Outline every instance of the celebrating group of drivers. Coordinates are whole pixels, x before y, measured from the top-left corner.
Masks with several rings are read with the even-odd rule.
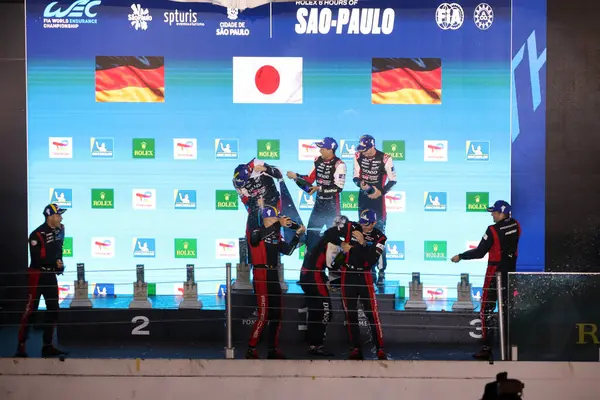
[[[268,359],[284,359],[278,348],[278,339],[283,311],[279,272],[279,253],[290,255],[301,241],[306,230],[306,251],[299,282],[305,294],[308,311],[308,330],[309,354],[317,356],[333,356],[324,346],[326,329],[331,317],[330,282],[334,274],[339,274],[342,301],[351,348],[348,359],[363,359],[358,317],[359,300],[369,322],[378,359],[384,360],[389,358],[384,350],[382,330],[374,287],[373,271],[378,270],[377,283],[382,285],[385,274],[386,217],[384,196],[396,183],[396,173],[390,156],[376,149],[374,137],[363,134],[356,149],[354,162],[353,181],[359,188],[359,222],[353,222],[340,214],[340,194],[344,188],[347,165],[335,155],[339,144],[330,136],[316,143],[321,155],[315,159],[311,172],[305,176],[288,170],[287,176],[309,195],[316,193],[316,200],[308,224],[308,229],[280,213],[282,205],[276,182],[283,180],[283,174],[276,168],[256,159],[235,168],[233,183],[248,211],[246,234],[250,249],[249,261],[253,267],[254,290],[257,297],[258,317],[253,327],[246,358],[257,359],[259,355],[256,348],[264,326],[269,323]],[[468,259],[482,258],[489,253],[489,258],[482,298],[481,316],[484,346],[474,357],[488,360],[491,356],[494,309],[498,291],[506,288],[496,288],[496,272],[506,273],[516,270],[517,249],[521,226],[511,217],[511,206],[501,199],[487,210],[492,213],[495,224],[489,226],[478,247],[452,257],[452,262]],[[295,229],[295,236],[287,244],[281,234],[282,228]]]

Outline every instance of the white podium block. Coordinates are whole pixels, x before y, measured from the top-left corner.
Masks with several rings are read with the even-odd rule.
[[[130,302],[129,307],[131,309],[145,309],[152,308],[152,304],[150,302],[148,298],[148,288],[146,282],[134,282],[134,299]]]
[[[250,265],[244,262],[236,264],[236,277],[235,281],[232,286],[232,290],[253,290],[253,287],[250,281]]]
[[[469,282],[469,274],[461,274],[461,281],[457,285],[457,300],[452,306],[452,311],[459,310],[472,311],[476,308],[472,300],[472,286]]]
[[[184,292],[183,299],[179,305],[179,309],[202,309],[202,302],[198,298],[198,293],[197,284],[193,282],[184,282]]]
[[[75,280],[74,283],[74,297],[70,304],[69,308],[92,308],[93,305],[89,297],[88,288],[88,282],[84,281],[79,281]]]
[[[409,289],[409,298],[405,304],[405,310],[427,310],[427,305],[423,298],[423,286],[420,280],[420,273],[413,273],[412,281],[410,282]]]

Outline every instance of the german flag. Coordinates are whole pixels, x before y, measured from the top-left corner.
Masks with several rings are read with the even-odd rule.
[[[437,58],[373,58],[372,63],[372,104],[441,104],[442,74],[441,59]]]
[[[164,57],[110,56],[96,56],[96,102],[165,102],[164,64]]]

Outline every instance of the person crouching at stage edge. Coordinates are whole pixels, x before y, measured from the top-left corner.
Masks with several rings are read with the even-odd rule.
[[[324,346],[326,331],[332,315],[332,304],[330,292],[329,278],[326,273],[326,269],[331,269],[333,258],[337,255],[343,239],[352,233],[347,231],[353,226],[348,223],[348,218],[340,215],[335,218],[332,227],[326,230],[317,244],[312,249],[307,251],[302,265],[299,282],[302,290],[305,294],[305,302],[308,309],[308,318],[307,337],[309,344],[309,354],[316,356],[334,356]]]
[[[283,312],[282,294],[279,277],[279,253],[291,256],[299,242],[300,236],[306,231],[305,227],[294,222],[288,217],[280,216],[276,207],[265,205],[261,212],[263,227],[253,230],[250,237],[250,241],[253,264],[253,285],[257,300],[258,312],[258,317],[253,327],[246,356],[247,359],[258,359],[259,357],[256,347],[260,339],[265,323],[269,322],[269,336],[268,359],[286,359],[278,350],[278,342]],[[296,234],[289,244],[281,238],[281,226],[292,229],[296,229]]]
[[[349,359],[356,360],[364,359],[361,342],[358,315],[358,299],[362,302],[364,312],[369,321],[374,343],[377,347],[377,357],[381,360],[387,360],[388,358],[384,350],[382,328],[380,320],[374,286],[372,271],[373,266],[377,264],[384,250],[387,238],[382,232],[374,227],[377,222],[377,215],[372,209],[366,209],[361,212],[359,220],[360,225],[350,222],[352,229],[341,245],[343,251],[345,255],[341,269],[341,285],[342,301],[346,316],[346,321],[349,337],[352,347]]]
[[[65,230],[62,221],[62,214],[67,210],[59,208],[56,204],[49,204],[44,210],[45,222],[33,231],[29,237],[29,244],[31,263],[28,272],[28,298],[25,310],[22,316],[18,336],[18,348],[15,357],[27,357],[26,348],[26,342],[29,330],[29,320],[32,313],[38,310],[40,298],[43,296],[47,307],[43,337],[42,357],[58,356],[67,354],[67,352],[55,348],[52,344],[55,327],[58,318],[59,302],[59,295],[58,284],[56,274],[63,274],[64,268],[62,258]]]
[[[498,292],[496,276],[497,272],[501,272],[503,306],[505,311],[508,298],[508,272],[516,272],[516,267],[518,252],[518,244],[521,233],[520,223],[512,217],[510,203],[500,200],[495,202],[493,206],[486,210],[492,214],[495,224],[488,227],[477,248],[465,252],[452,257],[451,261],[457,263],[461,260],[480,259],[489,253],[488,262],[481,299],[480,316],[482,327],[482,334],[483,346],[480,352],[474,354],[474,358],[485,360],[491,359],[492,355],[491,349],[494,342],[492,324],[496,325],[494,319],[494,313],[498,296]],[[507,327],[507,313],[504,311],[504,326]]]

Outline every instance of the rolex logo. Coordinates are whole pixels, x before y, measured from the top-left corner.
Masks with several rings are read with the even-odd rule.
[[[392,144],[391,148],[393,152],[396,152],[397,146],[396,144]]]
[[[105,192],[101,192],[100,195],[100,199],[103,200],[104,200],[106,195],[105,196]]]
[[[187,250],[189,245],[188,242],[184,242],[183,245],[184,250]]]
[[[229,201],[231,195],[229,194],[231,193],[225,193],[224,196],[225,201]]]
[[[352,194],[350,196],[349,194],[349,199],[352,203],[353,202],[355,201],[355,196]]]
[[[141,144],[141,148],[144,150],[146,149],[147,145],[147,143],[146,142],[142,142]]]
[[[271,144],[272,143],[268,142],[266,144],[266,149],[267,151],[271,151]]]
[[[477,195],[475,197],[475,202],[478,203],[480,202],[480,197],[481,196]]]
[[[437,252],[438,250],[438,244],[434,244],[433,247],[434,252]]]

